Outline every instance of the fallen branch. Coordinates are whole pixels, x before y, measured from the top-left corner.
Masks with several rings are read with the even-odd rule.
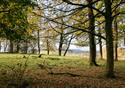
[[[69,72],[63,73],[56,73],[52,72],[47,74],[54,75],[67,75],[72,77],[76,77],[81,76],[81,75],[70,73]]]

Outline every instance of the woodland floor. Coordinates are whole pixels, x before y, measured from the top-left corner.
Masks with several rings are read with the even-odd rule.
[[[23,58],[22,59],[23,55],[11,54],[1,54],[0,61],[0,66],[1,64],[0,71],[0,88],[125,88],[125,61],[121,61],[115,62],[115,72],[116,78],[112,79],[105,78],[105,60],[98,60],[98,63],[102,66],[98,67],[89,67],[88,62],[88,60],[79,58],[76,56],[59,57],[57,56],[47,56],[45,55],[40,58],[37,58],[37,55],[27,56],[29,55],[25,56],[28,58]]]

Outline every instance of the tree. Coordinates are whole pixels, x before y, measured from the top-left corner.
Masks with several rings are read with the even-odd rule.
[[[118,47],[118,28],[117,17],[115,17],[114,20],[114,52],[115,58],[114,56],[115,61],[118,61],[118,49],[117,51]]]
[[[96,49],[95,36],[93,35],[95,32],[95,20],[93,11],[92,6],[91,4],[89,8],[88,7],[88,11],[89,25],[89,31],[90,29],[93,34],[90,34],[89,32],[89,40],[90,54],[90,65],[92,66],[93,65],[98,66],[98,64],[96,62]],[[87,1],[89,5],[92,1],[93,0],[87,0]]]
[[[58,4],[54,6],[57,6],[55,7],[50,6],[51,12],[54,8],[54,12],[53,12],[55,15],[56,11],[57,11],[65,13],[65,16],[64,15],[59,17],[60,16],[56,17],[57,16],[53,15],[52,14],[46,17],[47,16],[41,16],[43,17],[50,21],[60,24],[65,25],[67,27],[77,30],[84,32],[86,32],[95,36],[98,36],[106,40],[106,47],[107,55],[106,72],[106,76],[110,78],[114,77],[114,58],[113,41],[113,35],[112,24],[115,16],[119,15],[120,14],[122,13],[120,12],[114,15],[113,12],[114,14],[115,9],[116,9],[120,6],[125,3],[123,0],[118,0],[118,2],[114,7],[112,3],[114,3],[115,0],[106,0],[102,1],[98,0],[91,1],[93,0],[88,0],[91,2],[89,3],[84,2],[80,0],[79,0],[75,2],[72,0],[62,0],[62,4],[60,4],[59,5],[58,0],[56,4]],[[62,17],[66,18],[66,17],[70,17],[69,15],[73,15],[82,11],[87,8],[91,8],[90,9],[95,11],[96,12],[98,13],[96,14],[95,14],[93,18],[98,17],[104,16],[105,22],[104,20],[105,24],[105,34],[106,38],[103,36],[99,34],[93,32],[93,30],[86,30],[87,28],[79,26],[74,26],[73,23],[79,23],[79,20],[74,20],[71,16],[72,20],[72,22],[70,23],[60,23],[62,22],[58,21],[58,18]],[[103,4],[101,8],[96,8],[94,5],[100,2],[101,2],[103,3],[101,4]],[[85,21],[82,23],[87,23],[88,21],[92,22],[89,20]],[[65,7],[63,8],[59,8],[62,6],[61,5]],[[67,7],[68,9],[64,9]],[[55,4],[55,2],[53,3]],[[45,6],[47,6],[46,4]],[[68,8],[69,6],[70,8]],[[90,26],[91,28],[91,25]]]
[[[1,9],[0,7],[0,20],[1,18],[0,24],[1,34],[0,34],[2,38],[7,38],[5,39],[10,40],[10,52],[14,52],[13,46],[16,44],[17,48],[16,46],[17,49],[16,52],[19,52],[20,46],[20,44],[19,43],[24,40],[25,40],[26,37],[24,39],[24,36],[30,36],[32,35],[28,33],[30,32],[28,31],[32,31],[30,29],[31,27],[29,26],[31,26],[28,21],[28,14],[31,13],[32,10],[34,6],[36,6],[33,1],[29,0],[17,0],[19,1],[15,0],[1,0],[0,3],[1,1],[0,5]]]
[[[42,30],[41,37],[39,38],[42,38],[42,44],[43,50],[46,50],[48,55],[50,54],[50,51],[55,51],[55,47],[56,33],[51,29],[53,28],[50,28],[46,23],[46,27],[48,28]]]
[[[114,77],[114,57],[113,53],[114,55],[113,46],[113,40],[112,25],[113,18],[112,13],[112,4],[111,0],[104,0],[105,10],[105,12],[103,12],[96,8],[92,7],[91,8],[95,10],[101,14],[105,17],[105,25],[106,39],[106,45],[107,57],[106,72],[106,76],[111,78]],[[89,6],[81,4],[76,4],[71,2],[67,0],[62,0],[65,2],[72,5],[82,6],[84,8]]]
[[[63,55],[64,56],[66,56],[67,53],[71,44],[71,42],[76,36],[72,34],[69,39],[66,50],[65,51]]]
[[[98,39],[99,37],[98,41],[99,39],[99,43],[100,53],[101,59],[103,59],[102,46],[102,40],[99,36]],[[101,35],[101,27],[99,25],[98,29],[100,37]]]
[[[113,39],[112,24],[113,19],[112,15],[112,11],[111,4],[112,6],[111,0],[104,0],[105,8],[105,25],[106,39],[106,45],[107,57],[106,72],[106,76],[111,78],[114,77],[114,56],[113,53],[114,55],[113,46]]]
[[[37,31],[38,39],[37,37],[38,41],[37,43],[38,45],[38,52],[40,55],[40,49],[41,51],[40,46],[40,30]]]

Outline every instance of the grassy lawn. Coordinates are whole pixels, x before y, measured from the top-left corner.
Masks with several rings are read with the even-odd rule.
[[[0,54],[0,88],[17,88],[20,86],[24,86],[20,88],[26,88],[23,84],[27,84],[27,88],[120,88],[125,88],[125,82],[124,84],[125,78],[125,61],[121,61],[115,62],[115,73],[117,77],[114,79],[108,79],[104,77],[105,69],[105,60],[98,60],[98,62],[100,65],[100,67],[90,67],[89,64],[89,60],[85,58],[81,58],[77,55],[69,56],[65,56],[67,57],[62,56],[50,55],[51,56],[46,55],[42,55],[42,57],[40,58],[36,55],[15,54],[14,54]],[[24,57],[25,55],[25,59]]]
[[[28,64],[29,66],[28,67],[32,68],[32,69],[37,67],[37,64],[41,64],[43,63],[47,64],[51,66],[59,66],[74,67],[85,67],[89,66],[88,61],[88,59],[84,58],[86,59],[81,59],[77,56],[65,56],[67,57],[61,56],[57,56],[49,55],[51,56],[46,55],[42,55],[41,59],[40,57],[39,59],[38,55],[33,55],[17,54],[0,54],[0,65],[7,65],[11,66],[12,65],[16,65],[18,63],[23,63],[28,59],[27,65]],[[25,57],[25,58],[22,57],[26,56]]]

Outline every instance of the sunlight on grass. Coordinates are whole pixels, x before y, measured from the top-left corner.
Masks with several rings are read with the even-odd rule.
[[[59,86],[61,86],[56,84],[61,82],[59,81],[63,82],[61,84],[68,86],[67,84],[68,82],[71,86],[75,86],[76,84],[80,84],[76,87],[81,86],[78,88],[82,88],[84,86],[89,85],[90,88],[102,88],[102,85],[106,84],[105,87],[106,88],[114,88],[116,87],[111,87],[115,85],[120,86],[120,87],[117,88],[122,88],[121,86],[125,84],[122,81],[122,79],[118,79],[114,80],[106,79],[105,80],[104,75],[106,64],[105,66],[106,60],[103,60],[97,59],[97,63],[101,66],[99,67],[90,67],[89,64],[89,60],[86,58],[82,58],[77,55],[71,56],[72,55],[67,56],[63,57],[65,56],[49,55],[51,56],[46,55],[42,55],[42,56],[40,59],[37,54],[25,55],[27,54],[0,54],[0,80],[1,78],[0,82],[5,84],[4,85],[6,86],[5,82],[6,83],[8,83],[13,82],[18,84],[22,82],[16,82],[20,80],[19,78],[22,73],[23,80],[27,80],[28,82],[33,81],[34,81],[35,84],[41,86],[49,86],[46,88],[49,88],[54,85]],[[117,61],[119,62],[115,62],[115,66],[116,74],[120,76],[124,75],[124,73],[123,69],[125,69],[125,61]],[[26,60],[28,60],[27,64],[26,69],[25,68],[25,64]],[[79,75],[75,77],[74,77],[71,75]],[[23,74],[23,70],[22,69],[25,69],[25,72]],[[31,84],[33,83],[29,83],[32,85],[30,86],[35,86]],[[41,67],[39,65],[44,66],[40,68]],[[77,80],[77,82],[73,82],[76,80]],[[22,67],[19,66],[22,65]],[[80,78],[79,76],[80,74]],[[101,84],[100,82],[101,80]],[[110,85],[111,83],[112,85]],[[54,73],[51,73],[52,72]],[[38,80],[39,79],[41,80]]]
[[[13,65],[17,63],[23,63],[26,59],[27,57],[28,59],[28,63],[29,67],[35,68],[33,67],[37,65],[36,64],[45,62],[50,65],[55,66],[66,66],[77,67],[84,66],[88,65],[88,61],[85,59],[86,60],[81,59],[80,60],[78,56],[65,56],[67,57],[61,56],[56,56],[50,55],[52,56],[44,55],[40,58],[38,58],[38,55],[26,55],[25,54],[26,58],[22,58],[24,57],[24,54],[0,54],[1,58],[0,56],[0,65]]]
[[[28,55],[24,54],[0,54],[0,65],[7,65],[12,66],[18,63],[24,63],[28,57],[28,67],[33,69],[37,68],[37,64],[40,64],[44,62],[45,63],[51,66],[55,67],[59,66],[60,68],[60,66],[65,67],[72,67],[85,68],[89,67],[89,60],[85,58],[83,58],[81,59],[78,55],[70,56],[72,55],[67,56],[63,57],[65,56],[49,55],[51,56],[47,55],[42,55],[42,57],[40,58],[38,58],[38,55],[32,54],[30,55],[26,54]],[[125,61],[117,61],[119,62],[115,62],[115,68],[121,69],[119,68],[125,68]],[[106,61],[104,60],[99,60],[98,58],[97,63],[100,65],[104,67],[105,67],[105,65]],[[27,58],[22,58],[25,56]]]

